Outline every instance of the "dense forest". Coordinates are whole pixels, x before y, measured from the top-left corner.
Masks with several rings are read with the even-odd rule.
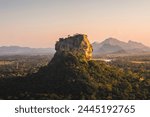
[[[112,99],[116,100],[117,99],[150,99],[150,84],[149,67],[149,63],[135,64],[135,60],[130,63],[129,60],[134,57],[124,58],[115,58],[116,61],[113,61],[109,63],[101,61],[92,60],[88,61],[80,56],[76,56],[71,53],[67,53],[63,52],[64,53],[56,53],[52,59],[48,64],[48,62],[52,57],[38,59],[34,58],[32,62],[28,65],[33,67],[27,67],[26,73],[29,71],[33,71],[27,75],[23,75],[17,76],[18,75],[0,78],[0,98],[3,99],[96,99],[101,100],[108,99],[108,100]],[[35,63],[40,63],[44,63],[37,67]],[[32,69],[36,68],[36,71],[28,70],[28,68]],[[41,62],[41,60],[45,60],[45,63]],[[147,56],[143,58],[148,58]],[[138,57],[143,60],[142,58]]]

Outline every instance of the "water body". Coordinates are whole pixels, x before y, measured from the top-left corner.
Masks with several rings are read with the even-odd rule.
[[[98,58],[96,58],[91,60],[99,61],[110,62],[114,59],[106,59]]]

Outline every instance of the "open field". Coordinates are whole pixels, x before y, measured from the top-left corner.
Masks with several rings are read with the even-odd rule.
[[[150,62],[150,61],[131,61],[131,63],[140,64],[145,64],[145,63],[149,64]]]
[[[14,63],[14,61],[7,61],[3,60],[5,61],[0,61],[0,66],[3,65],[10,65]]]

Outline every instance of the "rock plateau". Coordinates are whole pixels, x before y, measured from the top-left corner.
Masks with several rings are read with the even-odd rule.
[[[58,42],[57,40],[55,47],[56,53],[66,52],[70,52],[74,54],[75,55],[80,55],[84,56],[87,60],[90,60],[92,57],[92,53],[93,49],[92,46],[89,41],[87,37],[87,35],[83,34],[75,34],[77,35],[69,36],[66,38],[60,38]]]

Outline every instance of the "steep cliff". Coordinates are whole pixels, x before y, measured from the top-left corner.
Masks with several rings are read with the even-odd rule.
[[[83,34],[78,34],[76,35],[70,36],[66,38],[60,38],[58,42],[56,43],[55,47],[56,53],[59,53],[64,51],[66,52],[70,52],[76,55],[80,55],[84,56],[87,60],[90,60],[92,57],[92,53],[93,49],[92,46],[89,41],[87,37],[87,35]]]

